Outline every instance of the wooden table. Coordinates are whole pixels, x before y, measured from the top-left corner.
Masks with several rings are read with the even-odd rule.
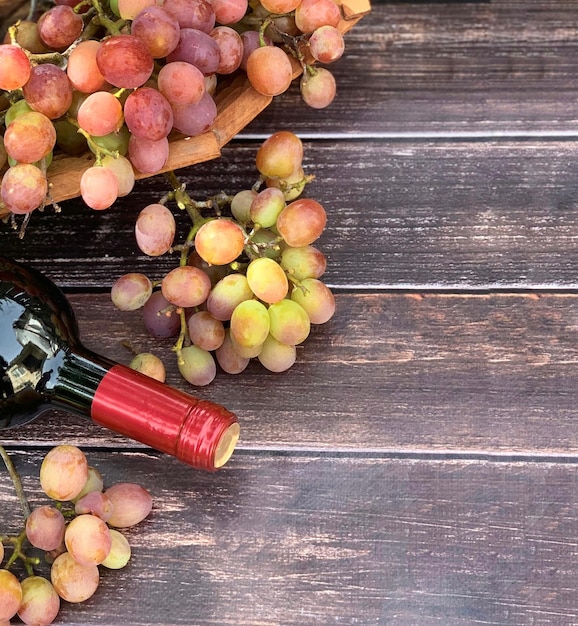
[[[338,312],[298,349],[298,362],[287,374],[268,374],[256,363],[238,377],[221,374],[198,395],[223,403],[240,415],[242,440],[230,463],[216,475],[198,472],[85,422],[54,411],[31,426],[9,433],[6,440],[32,503],[41,502],[37,482],[40,457],[55,443],[75,442],[110,481],[139,481],[153,493],[152,516],[128,534],[135,555],[124,571],[104,573],[97,595],[83,605],[65,605],[59,621],[64,624],[269,625],[357,624],[367,625],[578,624],[578,449],[576,395],[578,368],[578,41],[578,6],[562,1],[431,2],[373,2],[373,11],[348,35],[346,56],[334,66],[340,95],[328,111],[312,111],[302,105],[295,85],[225,148],[221,159],[180,172],[194,196],[237,190],[254,182],[254,150],[269,133],[289,127],[304,139],[306,169],[318,177],[307,193],[327,206],[330,223],[319,244],[330,260],[325,279],[336,293]],[[163,354],[169,363],[169,382],[184,389],[168,344],[147,338],[138,315],[115,313],[108,294],[112,280],[128,270],[166,271],[172,260],[145,261],[131,236],[136,213],[165,190],[162,177],[139,182],[135,193],[105,213],[92,212],[77,201],[64,202],[62,214],[35,216],[23,241],[5,227],[0,232],[0,250],[45,271],[69,292],[87,346],[119,361],[129,362],[123,339]],[[4,531],[17,528],[21,515],[7,475],[0,474],[0,515]]]

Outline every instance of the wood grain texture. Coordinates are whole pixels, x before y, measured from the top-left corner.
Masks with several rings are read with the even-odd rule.
[[[141,482],[154,496],[154,511],[144,523],[125,532],[133,548],[132,561],[124,571],[104,571],[96,595],[83,604],[63,606],[59,624],[90,625],[287,626],[322,624],[382,625],[447,624],[452,626],[534,624],[558,626],[578,621],[574,590],[578,575],[576,529],[578,467],[574,465],[407,460],[309,455],[301,456],[240,454],[216,476],[184,470],[174,461],[142,454],[93,452],[88,457],[110,484],[129,478]],[[32,500],[39,503],[37,471],[41,456],[39,451],[18,449],[12,452]],[[3,525],[17,529],[22,519],[6,478],[0,474],[0,499],[3,503]]]

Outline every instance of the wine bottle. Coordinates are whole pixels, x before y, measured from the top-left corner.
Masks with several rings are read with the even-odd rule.
[[[231,456],[239,436],[239,425],[236,416],[222,406],[189,395],[86,349],[79,339],[78,326],[71,306],[63,292],[46,276],[32,268],[0,256],[0,430],[28,423],[50,408],[56,408],[90,418],[96,423],[175,457],[196,468],[211,471],[223,466]]]

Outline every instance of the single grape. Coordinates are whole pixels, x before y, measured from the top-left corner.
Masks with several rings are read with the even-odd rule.
[[[195,66],[183,61],[176,61],[171,63],[168,63],[161,68],[158,75],[158,86],[159,90],[172,105],[179,106],[194,104],[200,101],[205,92],[205,80],[201,71]]]
[[[124,535],[114,528],[109,530],[112,540],[112,545],[108,557],[100,564],[109,569],[120,569],[126,566],[131,556],[131,550],[129,542]]]
[[[74,518],[67,526],[64,539],[67,550],[77,563],[84,565],[98,565],[105,559],[110,550],[112,542],[107,524],[97,516],[89,514],[81,514]]]
[[[234,24],[240,21],[246,13],[248,8],[248,0],[211,0],[211,3],[215,12],[217,22],[223,25]]]
[[[220,60],[216,73],[223,75],[231,74],[240,67],[241,62],[243,55],[243,42],[239,34],[236,30],[228,26],[218,26],[211,30],[210,35],[218,44],[220,53]]]
[[[232,262],[242,253],[245,240],[245,235],[242,228],[234,222],[225,218],[218,218],[205,223],[198,230],[194,240],[196,251],[206,262],[216,265],[224,265]]]
[[[234,273],[226,276],[219,281],[212,289],[207,299],[207,309],[217,320],[224,321],[230,320],[233,311],[242,301],[253,299],[253,293],[250,288],[247,279],[245,275],[238,273]]]
[[[84,602],[94,594],[99,584],[99,571],[97,565],[83,565],[78,563],[67,551],[57,557],[54,561],[51,567],[51,582],[58,595],[63,599],[72,603]]]
[[[6,111],[4,120],[6,129],[19,115],[33,111],[29,104],[23,99],[16,102],[9,107]]]
[[[303,146],[302,142],[297,135],[289,131],[278,131],[269,136],[259,148],[256,155],[256,167],[262,175],[268,178],[280,178],[285,179],[301,167],[303,159]]]
[[[326,224],[327,218],[325,210],[321,204],[315,200],[307,198],[302,198],[294,201],[285,207],[279,216],[276,226],[279,233],[288,245],[294,247],[306,246],[312,243],[320,236],[324,229]]]
[[[273,337],[282,343],[290,345],[296,345],[301,343],[308,337],[310,330],[310,320],[305,310],[293,300],[285,299],[270,306],[268,312],[270,320],[270,332]]]
[[[267,178],[265,181],[266,186],[279,188],[283,193],[286,201],[289,202],[294,200],[300,196],[303,192],[307,183],[307,178],[302,167],[298,167],[290,176],[283,178]]]
[[[179,332],[180,326],[180,316],[175,312],[174,307],[164,297],[160,291],[155,291],[151,296],[143,308],[143,322],[148,332],[153,336],[159,338],[167,338],[175,336]]]
[[[214,379],[216,375],[216,366],[215,361],[211,353],[195,345],[191,345],[182,349],[181,354],[181,358],[178,362],[178,369],[185,380],[191,384],[197,386],[205,386],[211,383]]]
[[[4,137],[4,146],[8,155],[18,163],[36,163],[48,155],[53,149],[56,143],[56,131],[50,119],[41,113],[30,111],[18,115],[7,127]]]
[[[166,6],[155,6],[147,7],[138,13],[132,23],[131,28],[131,34],[141,40],[147,48],[151,56],[155,59],[164,58],[174,50],[179,42],[180,28],[178,21],[166,10]]]
[[[211,290],[211,283],[209,277],[203,271],[196,267],[187,265],[180,266],[170,271],[163,279],[161,285],[161,290],[164,297],[172,304],[176,306],[186,308],[198,306],[206,300]]]
[[[288,292],[288,280],[284,270],[277,262],[272,259],[266,257],[262,257],[252,260],[249,264],[246,271],[247,280],[250,288],[257,298],[267,303],[271,304],[285,298]]]
[[[78,43],[69,54],[66,70],[69,80],[74,88],[78,91],[85,93],[93,93],[103,88],[105,84],[105,80],[97,65],[96,58],[97,52],[100,46],[100,42],[95,40],[86,40]]]
[[[46,177],[39,168],[31,164],[18,164],[9,168],[4,174],[1,182],[0,193],[4,205],[11,211],[16,214],[26,214],[43,205],[45,201],[48,190],[48,183]]]
[[[81,176],[80,185],[80,194],[85,203],[91,208],[95,210],[103,210],[112,206],[118,197],[119,187],[118,180],[115,173],[111,169],[100,166],[93,166],[86,169]]]
[[[112,502],[113,506],[113,513],[108,521],[109,525],[118,528],[126,528],[138,524],[148,516],[152,509],[153,504],[151,495],[148,490],[138,484],[127,482],[117,483],[108,488],[105,492]]]
[[[19,618],[26,624],[34,626],[47,626],[52,623],[56,618],[60,609],[60,598],[50,581],[43,577],[39,576],[29,576],[23,580],[21,584],[22,592],[22,601],[17,613]]]
[[[75,41],[79,37],[83,30],[84,24],[82,17],[69,6],[65,5],[56,5],[45,12],[40,16],[37,23],[39,36],[43,44],[49,48],[58,51],[63,51]]]
[[[212,3],[208,0],[164,0],[163,8],[178,21],[180,28],[193,28],[204,32],[209,33],[215,24],[215,13]]]
[[[27,56],[20,46],[11,44],[2,44],[0,47],[0,89],[9,91],[21,88],[29,79],[31,71],[31,67],[30,62]]]
[[[126,157],[119,155],[115,157],[107,155],[102,158],[101,162],[102,166],[111,170],[116,176],[118,183],[118,197],[125,197],[131,192],[135,184],[135,175],[133,167],[131,163]]]
[[[243,357],[237,352],[232,344],[230,330],[226,328],[224,340],[220,347],[216,349],[215,354],[216,359],[219,365],[226,373],[233,374],[238,374],[245,370],[251,359]]]
[[[240,65],[241,69],[246,72],[248,58],[252,52],[260,46],[260,40],[259,33],[254,30],[248,30],[243,32],[240,34],[243,45],[243,53]],[[269,37],[264,36],[265,45],[273,45],[273,43]]]
[[[288,56],[281,48],[274,46],[264,46],[256,49],[250,54],[247,60],[246,74],[249,80],[254,89],[263,95],[273,97],[287,91],[293,79],[293,69]]]
[[[68,444],[64,444],[52,448],[43,459],[40,470],[40,484],[43,491],[50,498],[60,501],[69,501],[76,497],[84,486],[88,478],[88,463],[85,455],[78,447]]]
[[[251,221],[250,209],[253,201],[257,196],[257,192],[251,189],[247,189],[239,192],[234,195],[230,205],[231,211],[236,220],[244,224],[246,224]]]
[[[71,155],[80,155],[87,151],[88,147],[86,138],[80,133],[78,131],[77,127],[65,119],[54,121],[54,126],[56,133],[56,144],[64,153]]]
[[[117,0],[118,13],[120,17],[126,20],[135,20],[138,15],[152,6],[156,5],[156,0]]]
[[[128,144],[128,156],[131,163],[135,169],[144,174],[154,174],[160,172],[166,164],[169,156],[169,142],[167,137],[154,141],[131,135]]]
[[[104,40],[97,51],[96,60],[99,69],[107,82],[117,87],[132,89],[142,86],[150,77],[154,68],[154,61],[146,45],[138,38],[132,35],[121,34],[112,36]]]
[[[237,353],[239,357],[244,358],[251,359],[258,356],[262,349],[263,343],[256,343],[255,345],[245,346],[240,344],[233,333],[231,333],[230,338],[232,349]]]
[[[130,131],[134,136],[151,141],[157,141],[169,135],[173,125],[173,114],[170,103],[158,90],[148,87],[142,87],[132,92],[128,97],[124,105],[124,112],[125,122]]]
[[[282,372],[287,370],[295,363],[296,357],[296,346],[284,344],[280,342],[271,335],[269,335],[263,344],[262,348],[257,358],[264,367],[270,371],[275,372]]]
[[[279,189],[274,187],[269,187],[259,192],[250,207],[250,217],[253,222],[261,227],[268,228],[276,224],[279,215],[286,205],[284,193]]]
[[[208,90],[207,89],[198,102],[185,105],[175,105],[172,107],[173,113],[173,128],[184,135],[193,137],[198,136],[211,129],[217,116],[217,107],[215,101]]]
[[[337,27],[341,19],[341,14],[339,6],[332,0],[302,0],[295,10],[295,21],[297,26],[302,33],[310,33],[322,26],[329,25]]]
[[[75,502],[82,497],[88,493],[95,491],[102,491],[104,484],[102,474],[95,468],[89,465],[88,470],[88,476],[86,481],[82,489],[76,497],[71,500]]]
[[[205,75],[209,75],[215,73],[219,67],[220,59],[220,51],[217,42],[209,36],[209,34],[194,28],[181,28],[179,42],[175,49],[167,56],[167,62],[180,61],[185,61],[195,66]]]
[[[260,302],[256,300],[247,300],[238,304],[233,312],[231,318],[230,327],[233,338],[242,346],[249,348],[262,345],[269,333],[270,322],[267,308]]]
[[[334,295],[328,287],[322,282],[315,278],[306,278],[297,286],[292,290],[291,299],[299,304],[305,310],[312,324],[322,324],[327,322],[334,315],[336,306]]]
[[[280,237],[270,229],[261,228],[251,235],[248,247],[261,256],[277,260],[280,258],[281,252]]]
[[[277,14],[288,13],[295,10],[298,5],[300,4],[301,0],[261,0],[261,5],[268,11],[272,13]]]
[[[17,612],[22,600],[22,588],[20,583],[15,575],[6,569],[0,569],[0,620],[10,620]]]
[[[270,15],[272,23],[265,29],[265,35],[270,38],[273,43],[284,44],[288,36],[299,38],[302,34],[297,27],[295,22],[294,15],[290,14],[291,15]]]
[[[44,63],[32,67],[29,79],[23,87],[23,95],[30,107],[51,119],[56,119],[64,115],[68,110],[72,102],[73,89],[65,71],[57,66],[50,63]]]
[[[322,63],[332,63],[339,59],[344,54],[345,45],[343,36],[339,30],[333,26],[329,25],[324,25],[312,32],[308,42],[309,48],[312,55],[316,60]]]
[[[312,74],[303,75],[300,82],[300,91],[303,99],[308,106],[317,109],[321,109],[325,108],[331,104],[335,98],[336,94],[336,81],[332,73],[325,68],[319,67],[314,69]]]
[[[150,204],[140,211],[135,224],[135,233],[137,244],[141,251],[149,256],[159,256],[167,252],[172,246],[176,230],[176,223],[173,214],[166,206],[159,204]]]
[[[98,91],[91,94],[83,101],[78,110],[77,116],[77,120],[80,127],[89,134],[93,136],[104,136],[117,131],[122,126],[123,120],[123,108],[119,100],[112,93],[104,91]]]
[[[209,351],[215,350],[223,343],[225,335],[225,329],[222,321],[218,320],[208,311],[198,311],[189,318],[187,323],[188,325],[189,336],[193,344],[204,350]]]
[[[26,521],[25,530],[27,538],[32,545],[40,549],[47,551],[55,550],[61,546],[64,538],[65,526],[65,520],[63,515],[60,510],[52,506],[47,505],[43,505],[32,510]]]
[[[112,514],[113,506],[111,500],[106,494],[100,491],[92,491],[75,500],[75,513],[79,515],[87,514],[94,515],[106,523]]]
[[[47,52],[49,51],[39,38],[37,22],[31,21],[25,19],[19,21],[16,33],[16,43],[22,48],[33,54],[39,54]],[[9,32],[8,34],[7,32],[3,43],[10,43],[11,41]]]
[[[150,353],[139,353],[133,358],[129,364],[129,367],[145,375],[155,379],[161,382],[165,382],[166,378],[166,369],[161,359],[155,355]]]
[[[128,152],[128,147],[131,136],[127,127],[124,124],[118,131],[101,137],[93,137],[92,139],[95,144],[100,147],[111,152],[117,151],[120,155],[126,155]]]
[[[295,278],[300,281],[307,278],[320,278],[325,272],[327,265],[327,261],[326,257],[320,250],[313,246],[309,245],[308,246],[296,247],[286,246],[281,253],[281,266],[290,274]]]

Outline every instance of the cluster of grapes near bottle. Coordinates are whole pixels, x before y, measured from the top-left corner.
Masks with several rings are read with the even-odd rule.
[[[105,210],[131,191],[137,179],[217,157],[222,147],[268,105],[272,98],[285,92],[298,75],[304,102],[315,108],[327,107],[336,95],[336,83],[331,71],[321,65],[333,63],[345,52],[343,35],[370,7],[365,0],[347,0],[340,4],[332,0],[209,0],[167,0],[160,6],[149,0],[102,0],[91,2],[60,2],[41,15],[37,23],[20,23],[10,28],[6,43],[0,45],[0,109],[4,111],[4,144],[0,151],[1,193],[0,214],[29,215],[37,209],[78,195],[94,210]]]

